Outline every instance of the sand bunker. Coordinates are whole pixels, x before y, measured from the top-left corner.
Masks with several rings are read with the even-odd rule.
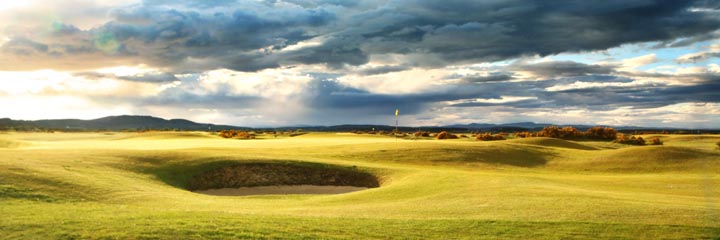
[[[194,191],[194,192],[208,195],[223,196],[238,196],[261,195],[275,195],[298,194],[340,194],[370,189],[366,187],[344,186],[329,186],[307,185],[283,185],[281,186],[269,186],[251,187],[231,188],[211,189]]]
[[[196,175],[187,183],[187,189],[197,193],[224,196],[235,196],[281,194],[338,194],[379,187],[379,180],[373,175],[353,167],[347,167],[315,163],[287,162],[249,162],[214,168]]]

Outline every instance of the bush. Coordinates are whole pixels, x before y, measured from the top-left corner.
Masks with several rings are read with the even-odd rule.
[[[422,131],[418,131],[414,133],[414,136],[417,137],[429,137],[430,135],[430,133]]]
[[[591,128],[586,131],[585,136],[589,138],[596,139],[616,139],[617,137],[617,133],[613,128],[596,126]]]
[[[716,143],[717,147],[720,148],[720,141]]]
[[[641,137],[637,137],[633,136],[629,138],[625,135],[623,134],[619,135],[618,135],[616,140],[614,141],[617,143],[632,145],[644,145],[646,144],[645,140]]]
[[[650,140],[650,145],[663,145],[663,142],[657,137],[655,137]]]
[[[490,141],[501,140],[505,140],[505,138],[501,135],[499,134],[493,135],[490,133],[485,133],[483,134],[477,134],[476,136],[476,140],[481,141]]]
[[[516,134],[515,132],[515,137],[524,138],[532,137],[536,137],[538,136],[534,133],[528,132],[517,132]]]
[[[447,132],[445,131],[441,131],[443,132],[438,133],[436,137],[438,140],[445,139],[458,139],[458,136],[455,135]]]
[[[249,133],[249,132],[234,130],[221,130],[219,134],[220,137],[227,138],[247,139],[253,139],[255,138],[255,134]]]
[[[567,139],[581,138],[596,139],[612,140],[617,138],[617,132],[613,128],[603,127],[596,126],[589,129],[585,132],[582,132],[573,127],[566,127],[548,126],[537,132],[519,132],[515,133],[515,137],[523,138],[534,137],[545,137]]]

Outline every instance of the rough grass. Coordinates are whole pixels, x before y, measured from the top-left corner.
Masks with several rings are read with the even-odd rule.
[[[592,238],[625,239],[712,239],[720,237],[720,150],[715,149],[716,138],[682,138],[663,136],[664,146],[623,146],[606,142],[538,141],[525,142],[516,140],[488,142],[461,140],[405,140],[367,135],[314,133],[292,138],[235,141],[213,137],[174,136],[165,132],[161,138],[148,138],[136,133],[119,133],[108,135],[101,133],[13,133],[2,135],[5,140],[28,143],[20,147],[0,149],[0,235],[8,239],[68,238],[163,239],[292,238],[354,239],[371,238],[394,239],[491,239],[504,238],[527,239],[583,239]],[[382,187],[339,195],[308,195],[224,197],[196,194],[184,189],[182,185],[198,171],[198,166],[247,161],[274,161],[278,159],[337,165],[371,170],[383,180]],[[576,145],[586,146],[597,150],[583,149]]]

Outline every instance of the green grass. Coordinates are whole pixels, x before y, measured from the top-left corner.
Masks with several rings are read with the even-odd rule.
[[[397,140],[391,137],[334,133],[312,133],[295,137],[260,136],[257,140],[222,139],[212,134],[160,132],[152,133],[0,133],[0,234],[5,238],[107,238],[126,239],[225,238],[357,239],[362,238],[437,239],[442,238],[477,239],[490,238],[576,239],[599,238],[624,239],[716,239],[720,237],[720,152],[715,145],[720,136],[661,136],[664,146],[628,146],[606,142],[574,141],[540,138],[485,142],[467,140]],[[206,169],[244,161],[295,161],[354,166],[379,176],[383,187],[339,195],[283,195],[228,197],[201,195],[182,189],[188,178]]]

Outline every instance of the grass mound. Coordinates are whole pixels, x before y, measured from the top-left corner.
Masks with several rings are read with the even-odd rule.
[[[520,167],[536,167],[544,165],[554,156],[554,152],[543,149],[533,148],[521,148],[508,144],[491,144],[475,145],[471,146],[467,145],[436,145],[429,143],[419,143],[411,148],[395,149],[380,149],[372,151],[357,151],[335,156],[344,159],[359,159],[384,162],[388,161],[393,162],[411,163],[425,165],[429,164],[460,165],[488,165],[497,166],[502,165]],[[386,145],[375,146],[381,148]]]
[[[291,163],[287,162],[276,163],[267,162],[251,162],[216,168],[199,174],[195,176],[188,182],[187,187],[190,190],[200,190],[224,188],[252,187],[259,186],[294,185],[342,186],[369,187],[379,187],[379,182],[376,177],[368,173],[360,171],[352,167],[345,167],[322,164]]]
[[[599,156],[589,162],[588,167],[592,169],[600,169],[618,171],[639,171],[644,172],[667,171],[692,170],[710,170],[717,169],[720,164],[720,154],[690,148],[669,146],[647,146],[643,147],[631,147],[616,150],[608,154]]]
[[[624,161],[645,161],[649,160],[663,162],[683,161],[700,158],[709,154],[698,150],[681,147],[669,147],[644,147],[642,148],[636,147],[620,149],[606,157],[613,158]]]
[[[536,138],[525,138],[513,140],[513,142],[518,143],[533,145],[551,147],[567,148],[571,149],[586,150],[597,150],[597,148],[581,144],[571,141],[561,139],[541,137]]]

